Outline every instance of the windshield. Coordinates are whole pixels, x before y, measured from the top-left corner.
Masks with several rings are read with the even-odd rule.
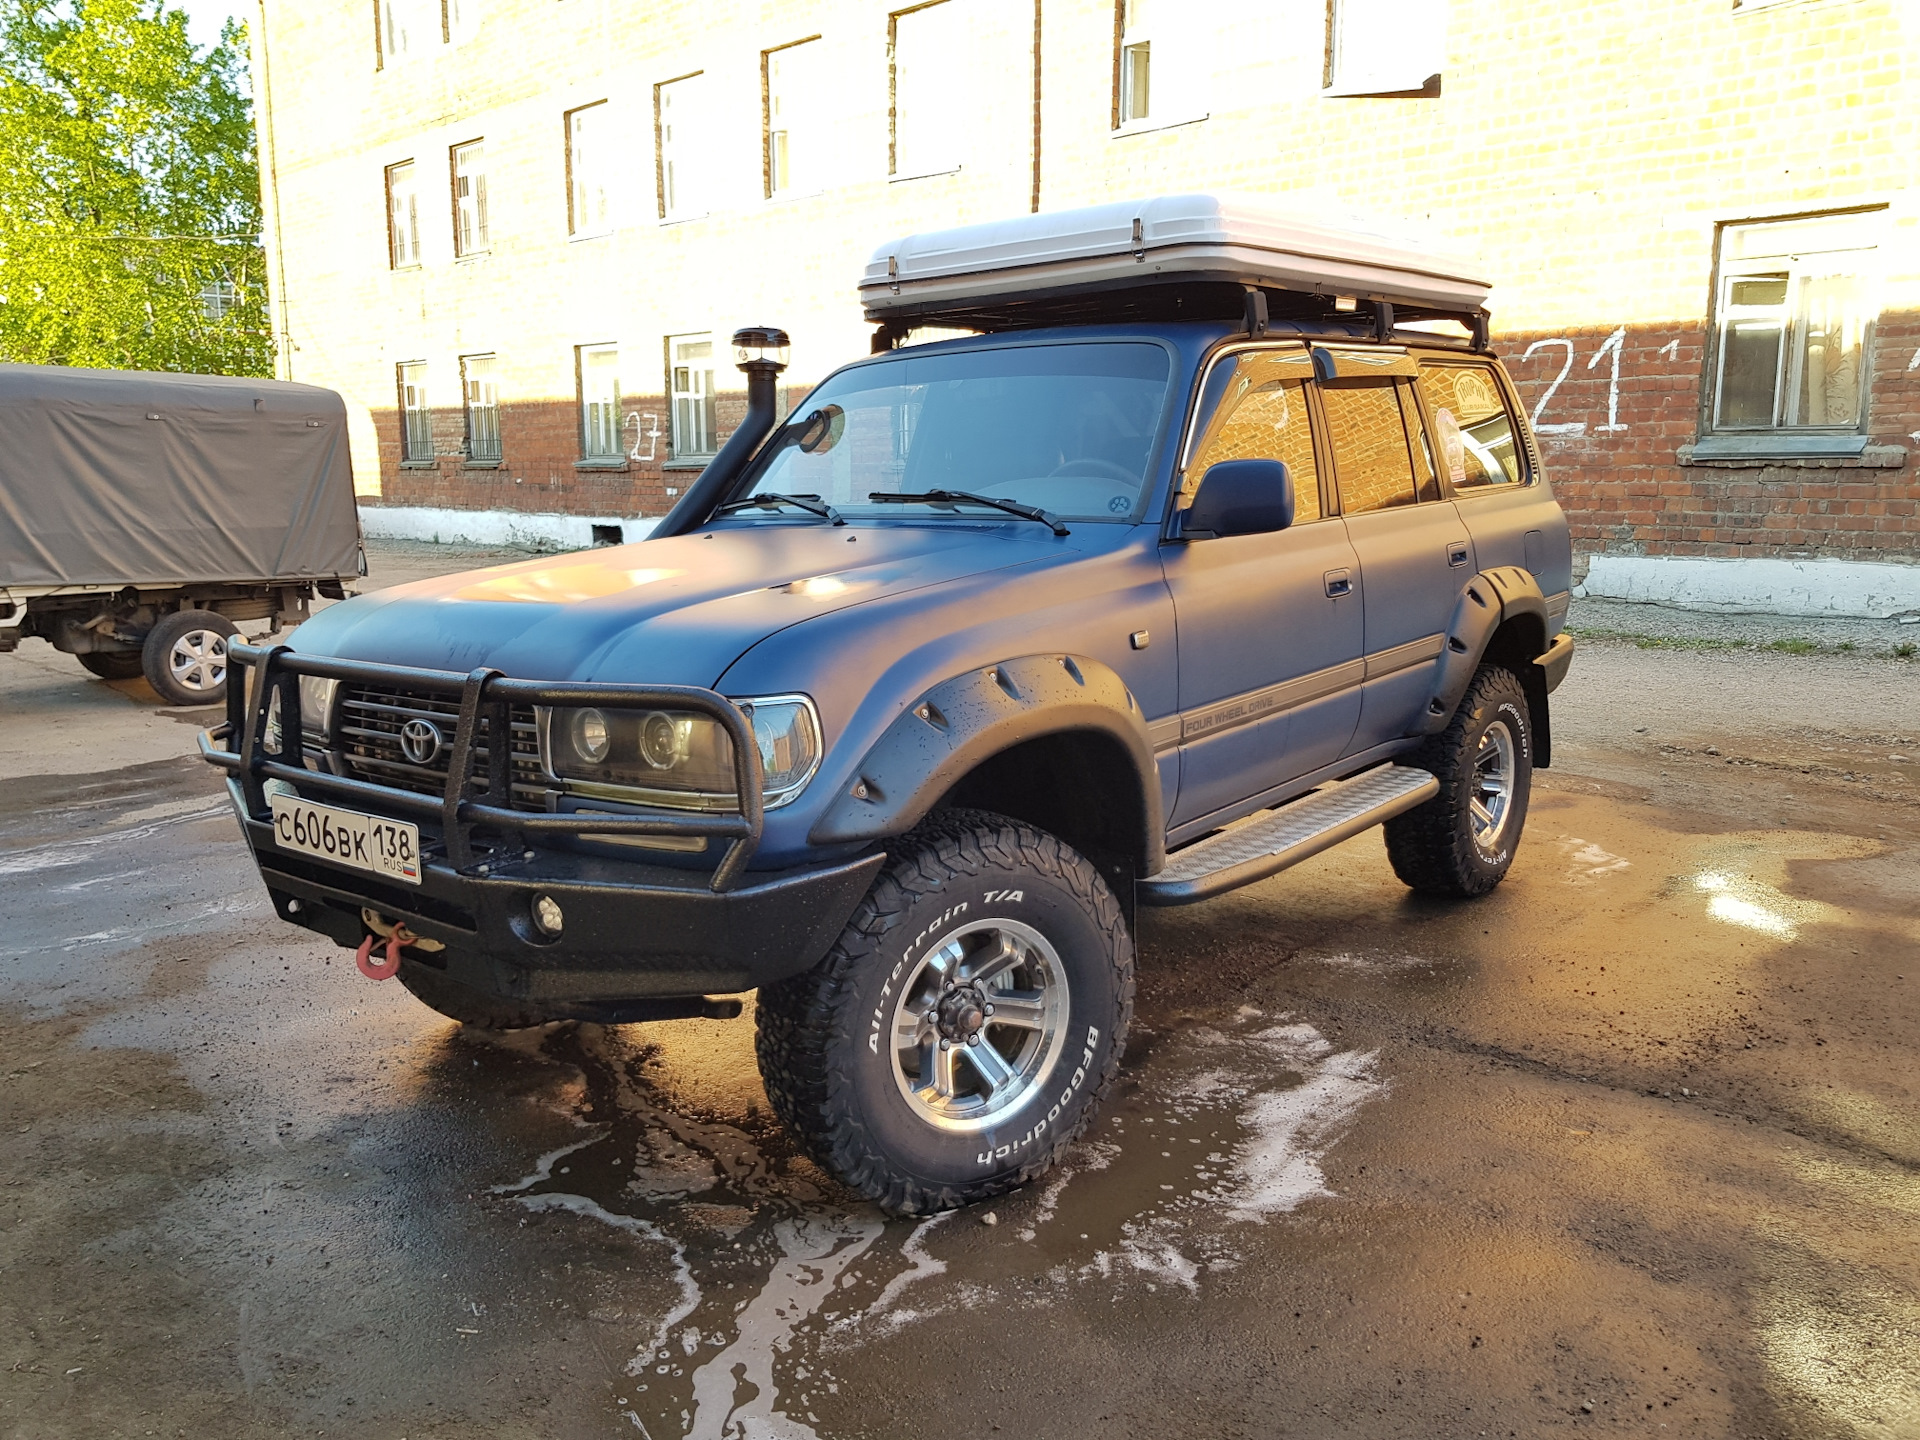
[[[1168,382],[1169,358],[1160,346],[1138,342],[1007,346],[999,349],[898,357],[854,368],[823,383],[770,442],[746,497],[758,494],[816,497],[846,514],[943,513],[985,519],[995,514],[960,501],[906,505],[870,500],[871,493],[922,494],[931,491],[964,491],[1038,507],[1064,520],[1130,521],[1140,505]]]

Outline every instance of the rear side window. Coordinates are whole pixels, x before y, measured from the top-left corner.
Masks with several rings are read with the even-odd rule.
[[[1421,365],[1421,382],[1433,419],[1440,453],[1435,459],[1447,471],[1456,490],[1521,483],[1522,475],[1512,420],[1501,399],[1499,381],[1489,367],[1474,364],[1440,362]]]
[[[1390,380],[1356,383],[1328,383],[1321,390],[1343,512],[1352,515],[1416,504],[1418,496],[1408,437],[1394,383]]]
[[[1233,459],[1273,459],[1288,465],[1296,498],[1296,525],[1322,518],[1321,498],[1305,392],[1305,377],[1311,371],[1304,351],[1273,354],[1250,353],[1233,358],[1233,371],[1187,469],[1185,487],[1192,494],[1210,466]]]

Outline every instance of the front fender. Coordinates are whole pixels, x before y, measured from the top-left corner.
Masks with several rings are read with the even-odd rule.
[[[1478,573],[1465,583],[1451,616],[1431,698],[1414,734],[1435,734],[1445,728],[1496,638],[1512,622],[1497,658],[1530,661],[1548,650],[1549,621],[1545,598],[1534,576],[1521,567],[1495,567]]]
[[[809,833],[810,842],[823,845],[882,838],[906,832],[976,766],[1011,747],[1044,736],[1078,731],[1098,733],[1118,742],[1130,760],[1144,806],[1144,873],[1153,873],[1163,862],[1165,828],[1157,766],[1142,709],[1118,673],[1103,663],[1085,656],[1050,654],[1019,657],[957,675],[936,684],[896,719],[862,759],[855,782],[831,804]]]

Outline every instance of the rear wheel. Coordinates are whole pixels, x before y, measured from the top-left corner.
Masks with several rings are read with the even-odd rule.
[[[99,678],[117,681],[138,678],[143,674],[143,657],[139,651],[96,651],[75,655],[78,662],[88,671]]]
[[[183,610],[163,617],[148,634],[142,650],[143,671],[154,691],[167,703],[184,706],[212,705],[224,701],[228,667],[227,644],[238,628],[223,616],[208,610]]]
[[[1115,896],[1093,864],[1056,838],[1005,817],[957,810],[933,817],[902,842],[831,952],[814,970],[759,992],[756,1053],[773,1107],[823,1167],[860,1193],[896,1213],[932,1212],[1002,1193],[1043,1173],[1090,1122],[1117,1070],[1133,1005],[1133,946]]]
[[[1476,674],[1447,728],[1402,762],[1431,771],[1441,782],[1435,798],[1385,823],[1387,852],[1397,876],[1414,890],[1464,898],[1485,894],[1501,882],[1511,865],[1523,829],[1530,797],[1532,754],[1529,703],[1520,679],[1505,667],[1485,666]]]

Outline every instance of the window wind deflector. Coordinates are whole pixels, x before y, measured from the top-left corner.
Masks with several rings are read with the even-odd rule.
[[[868,499],[882,503],[921,503],[936,504],[973,503],[1047,525],[1057,537],[1071,534],[1067,526],[1051,513],[1043,509],[1000,498],[952,490],[936,489],[917,493],[870,492]]]
[[[831,505],[825,502],[817,495],[796,495],[768,492],[758,494],[721,504],[713,512],[718,515],[753,507],[776,509],[783,505],[795,507],[827,520],[837,527],[847,523],[842,515]]]

